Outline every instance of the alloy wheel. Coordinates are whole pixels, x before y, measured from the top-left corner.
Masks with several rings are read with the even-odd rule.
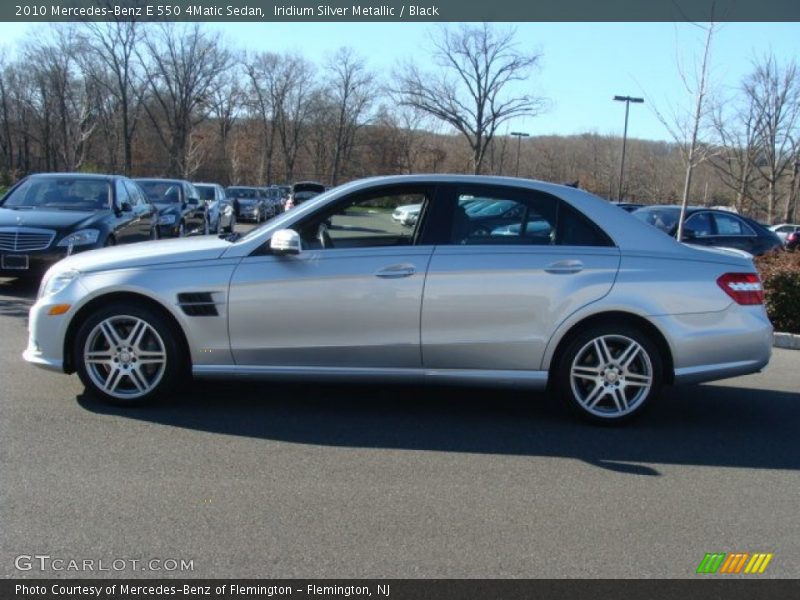
[[[120,315],[106,318],[95,326],[87,337],[83,352],[83,357],[87,373],[95,385],[106,394],[120,400],[135,400],[153,391],[158,385],[164,375],[167,365],[167,354],[164,342],[158,332],[147,321],[134,316]]]
[[[619,418],[634,412],[646,399],[653,385],[654,379],[654,371],[652,361],[645,348],[641,344],[627,336],[613,334],[599,336],[586,343],[577,353],[570,366],[570,384],[574,398],[583,410],[594,416],[602,418]]]

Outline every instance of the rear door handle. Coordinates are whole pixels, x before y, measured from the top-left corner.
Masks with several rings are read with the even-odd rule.
[[[556,274],[573,274],[582,271],[584,267],[583,263],[579,260],[561,260],[547,265],[544,270],[549,273]]]
[[[375,276],[388,279],[408,277],[416,273],[416,269],[414,265],[404,263],[402,264],[397,264],[385,267],[379,270],[375,273]]]

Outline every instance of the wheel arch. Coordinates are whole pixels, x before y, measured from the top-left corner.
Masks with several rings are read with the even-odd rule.
[[[81,326],[94,311],[113,302],[132,302],[138,305],[147,307],[161,315],[169,322],[177,336],[177,340],[182,349],[187,362],[187,368],[191,369],[191,359],[187,337],[179,322],[169,309],[155,299],[143,294],[126,291],[105,294],[95,297],[80,308],[70,321],[64,339],[63,355],[64,359],[63,368],[66,373],[73,373],[76,369],[75,359],[73,352],[75,338]]]
[[[548,365],[549,379],[553,381],[555,371],[567,346],[578,333],[587,328],[600,324],[619,323],[634,327],[648,335],[656,345],[661,355],[663,366],[663,371],[662,375],[664,383],[671,384],[674,380],[674,363],[671,349],[664,334],[649,320],[639,315],[619,310],[613,310],[593,314],[585,317],[573,324],[569,328],[560,338],[553,352]]]

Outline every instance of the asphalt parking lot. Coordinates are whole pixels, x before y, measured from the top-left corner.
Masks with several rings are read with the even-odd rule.
[[[15,556],[38,553],[66,559],[191,559],[195,570],[176,574],[198,577],[692,577],[705,552],[771,552],[775,555],[764,577],[800,576],[800,521],[797,516],[800,481],[800,351],[776,350],[768,369],[760,374],[704,385],[673,388],[639,422],[624,428],[595,427],[575,422],[544,394],[445,387],[351,385],[207,383],[191,385],[163,404],[133,410],[108,407],[85,396],[77,378],[48,373],[25,364],[20,357],[26,341],[26,314],[37,288],[0,278],[0,577],[83,575],[75,572],[16,571]],[[159,577],[170,574],[125,570],[119,576]]]

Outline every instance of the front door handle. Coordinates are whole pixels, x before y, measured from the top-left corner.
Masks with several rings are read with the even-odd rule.
[[[584,267],[583,263],[579,260],[561,260],[547,265],[544,270],[549,273],[556,274],[573,274],[582,271]]]
[[[414,265],[404,263],[402,264],[397,264],[385,267],[379,270],[375,273],[375,276],[388,279],[408,277],[416,273],[416,269]]]

